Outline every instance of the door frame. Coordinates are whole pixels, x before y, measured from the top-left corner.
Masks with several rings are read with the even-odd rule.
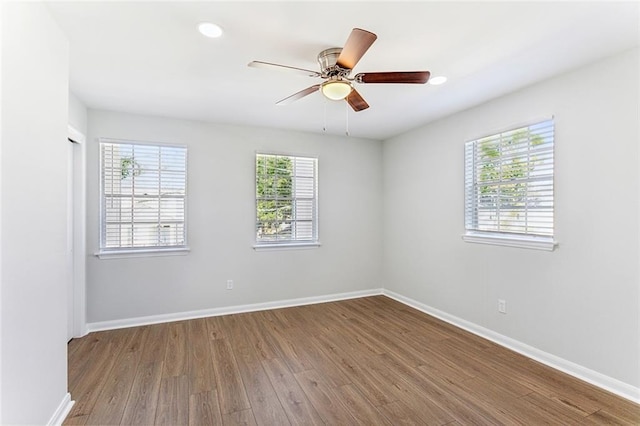
[[[73,203],[71,214],[73,218],[73,234],[72,269],[71,274],[73,290],[73,306],[68,307],[73,313],[73,323],[72,327],[73,337],[81,337],[87,334],[86,317],[86,140],[85,135],[72,126],[68,124],[68,140],[73,143],[72,167],[73,173],[72,191]]]

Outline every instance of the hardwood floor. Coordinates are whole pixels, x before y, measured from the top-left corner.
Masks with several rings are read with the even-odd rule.
[[[538,363],[383,296],[377,296],[308,306],[232,315],[94,333],[69,343],[69,384],[72,397],[76,403],[64,424],[188,425],[242,424],[415,425],[550,424],[567,425],[610,424],[640,425],[640,406]]]

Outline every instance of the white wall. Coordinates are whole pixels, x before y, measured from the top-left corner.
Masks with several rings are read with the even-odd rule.
[[[42,3],[5,2],[2,6],[2,38],[1,225],[1,275],[2,297],[0,310],[2,347],[0,370],[2,374],[0,403],[2,410],[0,424],[46,424],[63,403],[67,392],[66,325],[66,175],[67,171],[68,43]]]
[[[639,127],[639,56],[635,50],[549,80],[386,141],[383,146],[384,240],[385,287],[419,302],[636,387],[640,386],[639,241],[639,182],[638,163]],[[561,243],[555,252],[547,252],[465,243],[461,239],[464,229],[463,142],[550,115],[555,116],[556,133],[555,198],[556,239]],[[508,310],[506,316],[497,312],[497,298],[506,299]]]
[[[87,156],[88,252],[95,253],[99,245],[99,155],[97,138],[102,137],[161,142],[188,145],[188,235],[191,252],[186,256],[122,259],[99,259],[90,255],[87,264],[88,323],[316,296],[378,288],[381,284],[381,240],[382,206],[381,189],[382,148],[380,141],[225,125],[89,110],[89,132]],[[269,150],[319,156],[319,235],[322,246],[316,249],[254,252],[255,194],[255,150]],[[226,279],[235,280],[234,290],[226,290]]]

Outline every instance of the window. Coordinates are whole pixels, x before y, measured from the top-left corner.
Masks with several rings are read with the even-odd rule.
[[[317,159],[309,157],[257,153],[256,158],[256,248],[263,246],[306,245],[318,245],[317,220]]]
[[[101,162],[101,227],[100,254],[167,250],[186,249],[186,176],[187,147],[181,146],[155,145],[102,139],[100,144]]]
[[[553,250],[554,218],[554,128],[553,119],[493,135],[465,143],[465,241],[479,242],[530,248]]]

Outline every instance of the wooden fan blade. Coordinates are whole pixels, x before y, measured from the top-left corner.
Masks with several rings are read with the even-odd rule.
[[[320,73],[315,71],[294,67],[283,65],[265,62],[259,61],[253,61],[248,64],[249,67],[259,68],[276,69],[294,72],[299,74],[303,74],[312,77],[320,77],[321,75]]]
[[[276,105],[287,105],[310,94],[315,92],[319,90],[321,84],[317,84],[309,87],[294,94],[277,102],[276,101]]]
[[[363,110],[369,108],[369,106],[359,93],[354,88],[351,92],[346,99],[349,104],[356,113]]]
[[[347,69],[353,69],[358,62],[378,37],[375,34],[368,31],[357,28],[354,28],[351,33],[337,60],[336,64],[342,68]]]
[[[355,81],[362,83],[389,83],[412,84],[425,84],[429,79],[430,75],[430,71],[411,71],[407,72],[382,72],[360,73],[355,76]]]

